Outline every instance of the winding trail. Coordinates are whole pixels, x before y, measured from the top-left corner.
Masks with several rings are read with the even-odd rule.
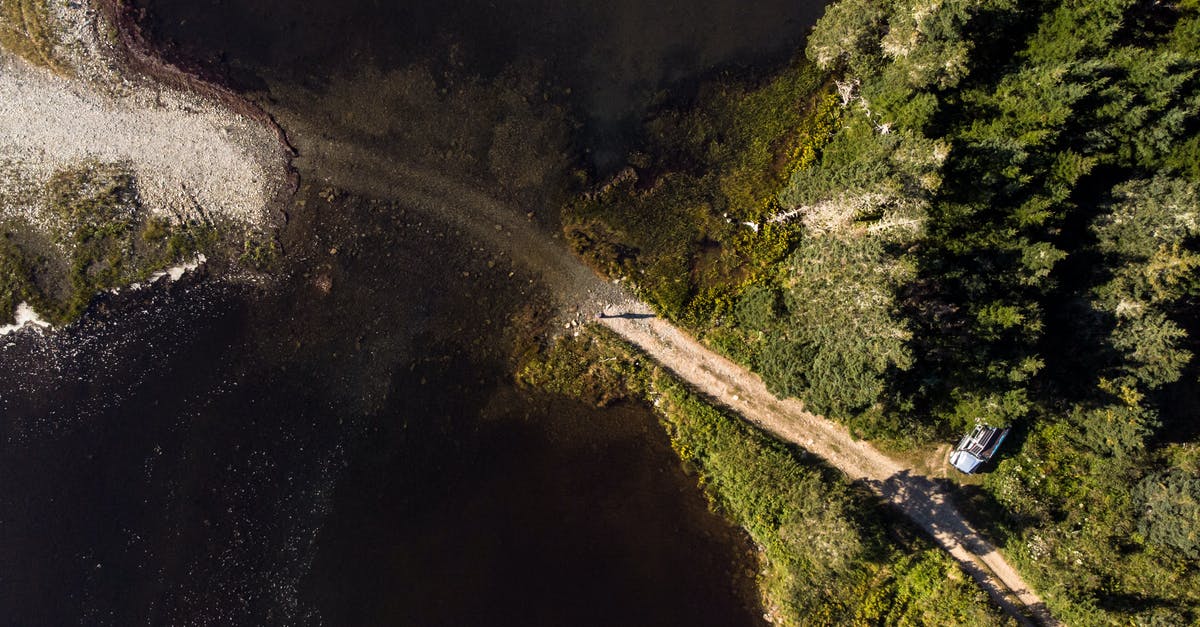
[[[550,234],[529,220],[526,209],[498,199],[469,181],[402,160],[381,158],[379,154],[343,140],[319,137],[310,132],[297,132],[293,138],[300,154],[295,162],[303,178],[333,185],[341,189],[366,196],[396,201],[413,210],[456,226],[526,269],[539,274],[563,310],[575,310],[574,322],[581,323],[589,320],[605,305],[621,302],[630,298],[626,291],[599,277]]]
[[[866,442],[853,439],[845,427],[806,411],[800,401],[776,399],[754,373],[716,354],[665,320],[655,317],[650,307],[631,298],[625,290],[601,279],[543,231],[522,218],[523,212],[466,183],[427,169],[391,162],[372,161],[349,144],[322,143],[320,159],[327,172],[330,163],[352,164],[354,176],[334,182],[365,193],[396,199],[417,210],[452,222],[509,255],[518,263],[539,271],[565,307],[577,311],[575,322],[584,323],[602,310],[611,315],[599,321],[697,389],[778,438],[801,447],[825,459],[853,480],[861,480],[931,535],[991,597],[1008,614],[1025,625],[1058,625],[1041,599],[999,553],[952,505],[947,484],[896,462]]]
[[[600,322],[702,392],[778,438],[817,454],[854,480],[862,481],[930,534],[1003,610],[1023,624],[1058,625],[1044,604],[1000,554],[955,510],[946,484],[896,462],[867,443],[853,439],[844,427],[806,411],[800,401],[776,399],[756,375],[716,354],[662,319],[619,287],[601,279],[524,216],[524,212],[455,177],[379,157],[353,145],[323,138],[299,147],[301,156],[321,164],[320,170],[342,188],[394,200],[458,225],[511,257],[516,262],[538,272],[580,324],[602,309],[615,315]],[[184,213],[197,203],[253,223],[275,192],[272,181],[288,180],[285,157],[279,146],[290,148],[273,119],[235,114],[223,93],[182,81],[187,91],[144,86],[142,93],[102,94],[85,85],[30,68],[10,56],[0,54],[0,162],[45,176],[62,165],[94,159],[127,163],[138,174],[142,193],[155,207]],[[125,45],[134,53],[143,51],[126,37]]]
[[[766,431],[819,456],[846,474],[852,480],[862,481],[925,530],[945,549],[1003,610],[1023,624],[1057,625],[1044,603],[995,548],[980,535],[953,506],[945,484],[903,466],[864,441],[853,439],[845,427],[806,411],[799,401],[792,399],[781,400],[772,395],[756,375],[708,349],[671,324],[655,316],[649,307],[634,300],[607,309],[611,315],[600,322],[643,350],[646,354],[704,393]]]
[[[754,373],[716,354],[652,312],[650,307],[635,300],[626,290],[600,278],[543,229],[526,219],[524,208],[501,201],[467,180],[397,160],[388,160],[350,143],[299,132],[295,137],[300,154],[298,165],[317,164],[325,182],[356,193],[399,201],[411,209],[454,224],[536,273],[575,319],[568,324],[587,324],[602,310],[610,316],[599,321],[697,389],[778,438],[820,456],[854,480],[861,480],[932,536],[1008,615],[1025,625],[1059,625],[1038,596],[1000,554],[952,505],[948,484],[900,464],[863,441],[853,439],[845,427],[808,412],[799,401],[776,399]]]

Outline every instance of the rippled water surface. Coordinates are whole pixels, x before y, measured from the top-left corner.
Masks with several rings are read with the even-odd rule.
[[[407,184],[387,164],[430,168],[523,214],[553,239],[555,206],[572,159],[615,162],[632,145],[637,121],[663,94],[715,69],[785,60],[819,9],[794,2],[389,2],[382,0],[300,3],[277,0],[143,0],[154,42],[252,95],[285,124],[299,149],[302,186],[280,239],[287,254],[274,282],[231,281],[200,272],[175,283],[99,299],[81,324],[49,337],[0,337],[0,613],[5,624],[748,625],[762,622],[753,583],[754,558],[744,536],[711,513],[647,408],[629,404],[602,410],[520,389],[512,383],[512,353],[532,321],[543,320],[559,305],[536,268],[522,267],[396,192]],[[472,211],[452,190],[440,201]]]

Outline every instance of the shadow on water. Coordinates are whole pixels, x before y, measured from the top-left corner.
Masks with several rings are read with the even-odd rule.
[[[479,399],[449,399],[438,390],[462,376],[464,364],[447,363],[426,375],[428,385],[409,384],[397,398],[396,415],[420,416],[435,413],[468,418],[454,430],[427,433],[433,425],[415,420],[381,426],[365,444],[339,487],[333,515],[323,532],[306,591],[325,615],[340,624],[498,625],[724,625],[757,623],[753,604],[739,605],[738,596],[752,594],[753,577],[729,572],[732,563],[746,561],[730,549],[730,531],[710,516],[690,483],[678,479],[666,437],[639,407],[599,411],[569,402],[527,396],[510,388],[498,388],[483,407],[468,406]]]
[[[693,480],[683,473],[649,411],[634,406],[602,411],[521,391],[512,385],[508,356],[518,319],[537,319],[547,301],[528,272],[494,260],[482,247],[459,234],[461,247],[444,246],[454,229],[396,206],[345,196],[321,206],[315,192],[290,227],[291,279],[268,291],[192,277],[174,285],[103,299],[83,324],[49,340],[7,338],[0,353],[0,437],[0,609],[12,624],[355,624],[470,625],[755,624],[758,620],[749,547],[727,524],[709,512]]]
[[[647,3],[640,0],[513,0],[490,2],[471,0],[355,0],[297,3],[290,0],[133,0],[150,13],[150,35],[174,57],[192,60],[246,90],[266,90],[264,78],[313,89],[327,83],[331,77],[353,75],[370,66],[385,72],[432,60],[490,80],[512,66],[543,65],[554,94],[565,95],[583,124],[582,141],[601,170],[617,166],[637,136],[642,117],[669,88],[677,98],[680,88],[720,67],[741,70],[785,61],[798,49],[811,26],[823,12],[825,1],[797,0],[667,0]]]
[[[303,275],[333,277],[328,296],[306,286],[280,309],[295,312],[317,309],[321,314],[300,313],[299,329],[322,328],[318,337],[299,338],[305,360],[323,369],[330,355],[350,351],[349,340],[333,340],[348,322],[370,320],[355,326],[354,349],[371,357],[342,367],[352,381],[362,381],[362,373],[389,373],[355,393],[372,399],[362,426],[366,433],[350,444],[346,475],[338,482],[327,520],[317,539],[312,567],[298,594],[332,624],[496,625],[757,624],[759,616],[747,541],[708,510],[692,478],[685,476],[651,413],[640,407],[600,410],[523,391],[512,385],[509,349],[526,330],[519,321],[538,320],[552,305],[531,275],[452,228],[401,206],[346,197],[322,207],[316,198],[291,226],[292,249],[315,240]]]
[[[105,298],[81,325],[50,341],[0,339],[0,613],[16,624],[740,625],[761,623],[747,539],[712,513],[646,408],[629,406],[600,410],[523,391],[513,385],[510,353],[520,334],[554,308],[532,269],[516,267],[452,226],[397,203],[317,190],[337,178],[315,149],[301,166],[302,190],[282,238],[287,254],[277,287],[234,286],[193,277],[173,286]],[[720,67],[788,57],[822,5],[774,0],[751,4],[727,0],[572,2],[286,2],[282,0],[136,0],[147,8],[152,38],[260,96],[295,125],[303,158],[330,137],[351,147],[339,168],[353,173],[357,151],[408,150],[379,160],[414,158],[460,177],[487,170],[495,187],[529,170],[504,167],[508,153],[558,146],[557,135],[530,122],[553,116],[530,104],[540,88],[569,101],[597,163],[624,154],[636,122],[664,89]],[[561,197],[552,178],[529,177],[525,201]],[[457,94],[430,63],[452,66],[475,82]],[[490,79],[516,72],[515,87],[488,91]],[[537,90],[520,85],[520,68],[538,68]],[[347,97],[326,93],[348,74]],[[387,77],[391,94],[374,89],[373,77]],[[371,110],[382,94],[398,109]],[[393,121],[386,133],[372,133],[379,118]],[[554,155],[539,167],[566,168]]]

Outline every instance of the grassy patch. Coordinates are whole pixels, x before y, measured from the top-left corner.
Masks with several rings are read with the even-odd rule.
[[[635,154],[631,162],[661,165],[630,169],[602,190],[569,204],[565,220],[569,242],[602,272],[631,279],[645,300],[667,317],[691,328],[718,350],[757,371],[776,395],[799,397],[816,411],[847,422],[856,432],[909,445],[937,435],[883,410],[887,378],[911,365],[908,329],[896,310],[893,295],[914,272],[901,258],[920,229],[920,213],[879,194],[855,191],[799,209],[791,200],[798,183],[826,192],[845,183],[827,172],[856,171],[849,153],[878,144],[881,154],[870,163],[889,160],[896,144],[843,108],[835,86],[808,63],[799,62],[759,84],[713,83],[690,111],[665,111],[648,124],[653,158]]]
[[[667,379],[655,385],[665,400],[663,414],[677,452],[695,466],[717,508],[746,529],[762,549],[765,565],[762,582],[766,599],[780,623],[788,625],[839,624],[1000,624],[1005,622],[986,597],[947,556],[905,524],[890,519],[896,515],[881,507],[874,498],[799,450],[785,446],[710,405],[675,381]]]
[[[58,56],[55,50],[58,41],[53,22],[49,14],[49,8],[45,0],[0,0],[0,46],[20,56],[35,65],[48,68],[60,74],[70,74],[70,69]]]
[[[242,243],[242,251],[238,258],[239,264],[258,272],[265,272],[276,268],[282,254],[278,244],[275,240],[262,233],[254,232],[246,235]]]
[[[10,319],[18,302],[27,301],[46,319],[61,326],[79,317],[96,293],[147,279],[152,273],[187,259],[200,252],[209,252],[222,245],[222,228],[204,221],[174,222],[148,216],[140,206],[134,178],[118,164],[90,162],[56,172],[41,192],[50,233],[15,219],[0,225],[0,315]],[[261,238],[248,240],[246,248],[250,260],[264,265],[271,258],[270,245],[258,243]]]
[[[962,433],[978,421],[1017,427],[1002,459],[979,486],[979,501],[997,504],[996,537],[1058,616],[1070,624],[1195,624],[1200,618],[1200,558],[1196,514],[1200,491],[1195,465],[1165,454],[1164,446],[1196,447],[1195,392],[1200,376],[1198,177],[1199,2],[935,3],[844,0],[832,4],[809,38],[808,53],[839,77],[837,101],[815,81],[714,85],[693,111],[664,114],[650,124],[655,142],[633,161],[639,180],[621,182],[572,206],[585,256],[620,261],[602,267],[631,277],[645,299],[723,352],[760,373],[769,387],[894,448],[915,447]],[[773,204],[800,225],[773,245],[762,245]],[[792,111],[776,105],[806,95],[811,100]],[[822,102],[834,102],[829,117],[820,115]]]
[[[1192,443],[1171,446],[1153,453],[1143,451],[1116,457],[1091,451],[1079,444],[1079,415],[1066,420],[1040,422],[1027,437],[1019,452],[1002,461],[996,470],[985,478],[984,486],[1007,515],[994,531],[1002,535],[1013,563],[1044,596],[1056,616],[1068,624],[1115,624],[1114,616],[1126,616],[1128,624],[1167,625],[1195,624],[1200,618],[1200,571],[1197,567],[1197,515],[1200,510],[1200,446]]]

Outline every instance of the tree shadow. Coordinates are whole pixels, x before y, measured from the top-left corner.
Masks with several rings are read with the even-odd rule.
[[[598,319],[629,319],[633,320],[642,319],[656,318],[656,314],[642,313],[635,313],[605,314],[602,313],[597,316]]]
[[[1167,608],[1184,609],[1182,604],[1170,599],[1133,593],[1118,593],[1098,591],[1094,591],[1094,596],[1099,607],[1107,611],[1114,612],[1142,613],[1146,611],[1161,608]]]

